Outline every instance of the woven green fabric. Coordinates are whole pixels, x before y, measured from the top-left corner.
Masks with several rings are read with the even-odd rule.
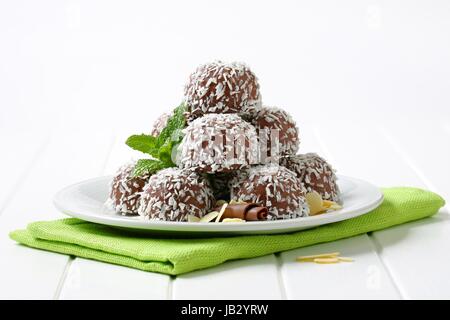
[[[332,241],[386,228],[433,215],[445,204],[444,199],[432,192],[414,188],[390,188],[383,190],[385,198],[381,206],[369,213],[352,219],[290,234],[225,237],[217,238],[178,239],[147,236],[71,218],[53,221],[34,222],[28,225],[27,229],[11,232],[10,237],[18,242],[31,247],[87,258],[154,272],[177,275],[217,265],[229,260],[251,258],[301,247]]]

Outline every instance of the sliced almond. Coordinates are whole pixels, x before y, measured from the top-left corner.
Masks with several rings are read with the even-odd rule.
[[[223,204],[218,216],[217,217],[215,221],[217,223],[219,223],[221,218],[225,211],[228,205],[228,203],[224,203],[226,204]]]
[[[247,202],[239,200],[236,200],[232,199],[229,203],[230,205],[239,204],[247,204]]]
[[[354,262],[354,259],[346,257],[339,257],[339,261],[344,262]]]
[[[328,264],[339,263],[339,258],[335,257],[337,258],[317,258],[313,260],[315,263],[322,264]]]
[[[215,211],[213,211],[209,213],[202,217],[199,222],[210,222],[214,220],[219,214],[219,212]]]
[[[337,210],[342,209],[342,206],[337,203],[333,201],[325,200],[323,200],[323,204],[324,208],[331,210]]]
[[[338,252],[334,252],[330,253],[327,253],[315,255],[304,256],[300,256],[296,258],[296,261],[303,262],[312,262],[315,260],[313,259],[322,258],[334,258],[340,255],[340,253]]]
[[[216,203],[216,207],[220,207],[227,203],[227,201],[223,200],[218,200]]]
[[[196,216],[192,215],[188,215],[188,222],[199,222],[200,220],[200,218]]]
[[[322,204],[323,206],[324,207],[328,208],[337,203],[334,202],[329,200],[323,200]]]
[[[320,213],[325,211],[325,209],[323,205],[323,201],[320,195],[320,194],[315,191],[306,194],[305,197],[309,207],[311,216],[316,215]]]
[[[236,223],[245,222],[247,221],[242,219],[236,218],[226,218],[221,222],[228,223]]]
[[[329,208],[329,210],[338,210],[342,209],[342,206],[338,204],[334,203],[336,204],[331,205]]]

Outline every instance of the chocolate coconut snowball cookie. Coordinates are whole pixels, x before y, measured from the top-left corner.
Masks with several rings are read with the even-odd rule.
[[[171,114],[169,113],[163,113],[157,118],[153,124],[153,126],[150,134],[155,137],[159,136],[159,135],[162,131],[167,125],[168,121],[171,116]]]
[[[333,169],[329,163],[315,153],[306,153],[308,154],[296,155],[282,158],[279,163],[294,172],[295,172],[299,178],[303,183],[308,191],[308,192],[315,191],[319,193],[324,200],[329,200],[339,202],[340,198],[340,194],[337,182],[337,178]]]
[[[124,215],[129,214],[137,214],[141,193],[146,183],[148,182],[150,175],[146,174],[137,177],[133,177],[133,171],[137,162],[133,162],[120,167],[113,179],[110,188],[110,195],[108,203],[116,212],[120,212]]]
[[[216,61],[198,67],[195,72],[190,75],[188,82],[185,86],[185,101],[188,107],[188,117],[190,121],[209,113],[237,113],[241,115],[247,115],[252,113],[261,107],[261,97],[259,89],[258,79],[255,75],[245,64],[237,62],[227,63],[220,61]]]
[[[276,107],[264,107],[257,112],[255,117],[251,121],[257,130],[259,135],[263,129],[266,134],[267,148],[269,152],[272,146],[275,141],[272,141],[271,136],[271,129],[278,129],[279,149],[279,155],[289,155],[297,153],[299,146],[299,135],[296,123],[290,115],[285,111]]]
[[[305,197],[306,193],[306,189],[298,178],[295,173],[282,166],[275,164],[268,164],[253,167],[240,174],[240,176],[233,180],[231,190],[231,198],[235,200],[242,201],[249,203],[255,203],[261,206],[268,208],[269,214],[267,218],[269,220],[298,218],[308,216],[309,210]]]
[[[258,147],[256,131],[252,125],[245,121],[236,114],[208,114],[193,121],[189,125],[184,131],[185,135],[180,145],[179,150],[180,154],[177,160],[177,164],[183,168],[191,168],[198,172],[207,173],[230,172],[236,170],[247,168],[258,161]]]
[[[169,168],[160,171],[152,176],[142,192],[138,213],[145,218],[168,221],[187,221],[187,215],[193,215],[200,218],[210,211],[214,203],[214,199],[211,188],[208,181],[200,175],[190,170],[184,170],[176,168]]]

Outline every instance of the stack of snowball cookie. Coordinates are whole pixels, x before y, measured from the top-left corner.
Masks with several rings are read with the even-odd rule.
[[[315,153],[297,154],[300,142],[298,129],[295,122],[289,114],[280,108],[263,106],[257,77],[245,64],[236,62],[230,63],[216,61],[198,67],[190,76],[184,90],[184,102],[187,108],[186,117],[187,126],[184,130],[184,137],[178,148],[177,167],[164,169],[152,175],[146,174],[136,177],[132,175],[136,162],[124,165],[118,171],[112,181],[109,202],[117,212],[126,215],[139,215],[149,219],[169,221],[187,221],[189,214],[200,218],[212,211],[218,200],[233,200],[241,202],[255,203],[268,209],[268,220],[300,218],[309,215],[309,208],[305,196],[309,192],[316,191],[323,199],[338,202],[340,196],[334,171],[330,165]],[[262,145],[261,140],[263,128],[265,133],[272,129],[278,129],[279,135],[277,140],[279,155],[276,162],[258,162],[258,146]],[[233,137],[235,146],[242,148],[239,158],[230,160],[216,155],[234,143],[223,143],[223,150],[218,150],[214,140],[222,135],[224,141]],[[155,123],[150,135],[157,136],[166,125],[171,114],[162,114]],[[269,136],[267,149],[271,149]]]

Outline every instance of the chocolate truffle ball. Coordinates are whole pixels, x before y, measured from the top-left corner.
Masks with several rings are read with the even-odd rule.
[[[195,72],[190,75],[189,80],[185,87],[185,101],[188,107],[189,121],[210,113],[230,113],[247,114],[253,112],[261,107],[261,99],[257,77],[254,74],[245,64],[237,62],[229,63],[224,63],[221,60],[199,66]]]
[[[255,117],[251,121],[260,135],[266,133],[267,148],[270,156],[270,152],[271,148],[276,141],[272,141],[271,136],[271,129],[276,129],[278,132],[278,137],[279,145],[278,155],[289,155],[294,154],[298,151],[300,139],[299,138],[298,129],[295,122],[287,112],[279,108],[273,107],[264,107],[257,112]]]
[[[200,175],[190,170],[184,170],[176,168],[169,168],[160,171],[152,176],[142,192],[138,214],[149,219],[169,221],[187,221],[187,215],[193,215],[200,218],[210,211],[214,203],[214,199],[211,188],[208,181]]]
[[[125,215],[129,214],[130,215],[137,214],[141,193],[150,176],[147,174],[135,177],[133,177],[133,172],[136,163],[132,162],[121,167],[115,175],[110,186],[110,197],[108,202],[115,211]]]
[[[315,153],[307,153],[309,154],[296,155],[283,158],[280,161],[281,164],[297,174],[299,178],[303,183],[308,191],[308,192],[315,191],[319,193],[324,200],[329,200],[339,202],[340,198],[340,194],[337,182],[337,178],[333,169],[329,163]]]
[[[208,114],[193,121],[184,131],[185,135],[179,149],[180,154],[177,160],[180,167],[185,168],[191,168],[198,172],[205,173],[230,172],[236,170],[247,168],[251,164],[257,163],[258,159],[258,148],[256,131],[254,127],[240,118],[237,114]]]
[[[159,136],[159,135],[166,126],[168,121],[171,116],[171,114],[169,113],[163,113],[156,119],[154,123],[150,134],[155,137]]]
[[[256,204],[267,207],[269,212],[268,219],[272,220],[304,217],[309,214],[309,209],[305,198],[306,190],[301,182],[293,172],[282,166],[275,164],[268,164],[253,167],[248,170],[235,179],[233,181],[231,189],[231,198],[233,199]]]

